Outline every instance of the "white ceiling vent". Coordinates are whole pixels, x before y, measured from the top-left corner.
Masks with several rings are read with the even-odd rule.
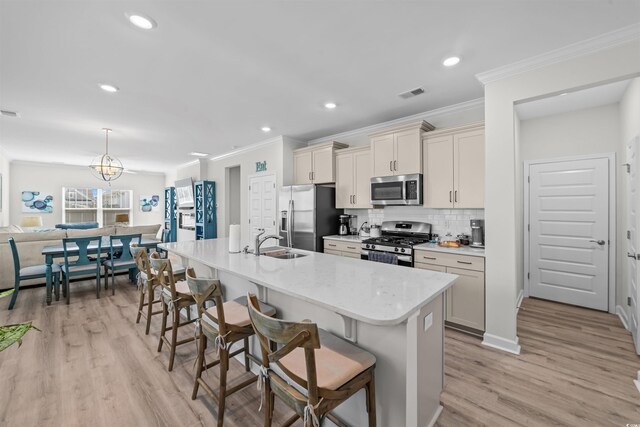
[[[414,97],[422,94],[426,92],[425,91],[422,87],[419,87],[403,93],[400,93],[398,96],[404,99],[406,99]]]
[[[1,116],[14,117],[18,117],[18,113],[13,111],[5,110],[0,110],[0,114]]]

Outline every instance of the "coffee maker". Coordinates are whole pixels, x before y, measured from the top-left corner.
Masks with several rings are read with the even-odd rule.
[[[340,215],[339,216],[339,235],[348,235],[350,232],[350,223],[351,215],[342,214]]]
[[[471,231],[472,233],[470,247],[484,248],[484,220],[478,219],[471,219],[470,221]]]

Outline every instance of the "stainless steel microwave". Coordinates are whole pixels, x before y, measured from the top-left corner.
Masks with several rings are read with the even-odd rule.
[[[378,177],[371,178],[371,204],[376,205],[423,205],[422,185],[423,174],[412,174],[409,175]]]

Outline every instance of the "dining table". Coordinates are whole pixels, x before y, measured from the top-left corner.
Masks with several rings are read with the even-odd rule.
[[[49,306],[52,301],[52,266],[55,258],[64,258],[64,244],[48,246],[43,248],[42,253],[45,257],[46,271],[46,302]],[[111,251],[110,236],[101,236],[102,241],[100,253],[108,253]],[[143,238],[139,245],[152,249],[156,249],[158,244],[162,241],[153,239],[147,239]],[[78,255],[79,250],[76,244],[71,244],[67,245],[67,256],[74,256]],[[97,254],[98,248],[97,240],[88,245],[87,250],[89,254]],[[122,242],[114,239],[113,244],[113,249],[117,250],[122,248]],[[56,295],[57,300],[60,295]]]

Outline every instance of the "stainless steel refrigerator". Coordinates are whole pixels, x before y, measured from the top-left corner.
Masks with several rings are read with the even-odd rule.
[[[294,185],[280,188],[278,209],[280,213],[280,234],[283,238],[279,245],[319,252],[323,251],[323,236],[330,235],[338,233],[338,217],[344,210],[335,208],[335,188],[315,185]]]

